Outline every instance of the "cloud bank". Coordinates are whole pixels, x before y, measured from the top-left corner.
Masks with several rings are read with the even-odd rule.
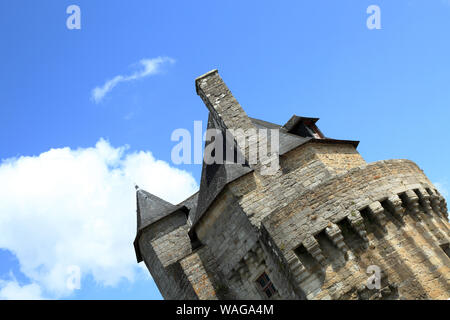
[[[41,294],[41,290],[38,284],[33,283],[26,285],[21,286],[14,277],[12,280],[6,281],[0,280],[0,299],[5,300],[39,300],[44,299]]]
[[[94,147],[77,149],[64,148],[52,149],[37,156],[8,159],[0,162],[0,247],[12,251],[19,261],[21,270],[32,282],[21,287],[15,279],[0,279],[0,298],[57,298],[70,295],[73,289],[67,286],[68,270],[72,265],[80,268],[82,278],[89,274],[99,284],[112,287],[124,279],[132,282],[142,269],[136,262],[132,243],[136,232],[136,204],[134,183],[170,202],[177,203],[194,193],[198,187],[192,174],[172,167],[164,161],[156,160],[150,152],[128,152],[126,147],[114,147],[101,138]]]
[[[92,100],[96,103],[101,102],[105,95],[121,82],[127,82],[135,80],[159,73],[163,64],[167,64],[168,63],[172,64],[176,61],[174,59],[167,57],[159,57],[155,58],[149,59],[144,59],[140,60],[139,64],[142,69],[132,74],[127,76],[123,75],[118,75],[106,81],[103,86],[97,87],[92,90],[91,95]]]

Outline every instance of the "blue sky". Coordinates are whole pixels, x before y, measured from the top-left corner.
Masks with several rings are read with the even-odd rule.
[[[178,128],[193,130],[193,120],[207,120],[207,110],[195,92],[194,78],[216,67],[249,116],[283,124],[294,114],[321,118],[317,125],[331,138],[360,140],[359,152],[369,162],[385,159],[406,158],[415,161],[445,194],[450,185],[450,174],[447,168],[450,153],[448,124],[450,117],[450,43],[447,36],[450,30],[450,2],[443,0],[419,1],[345,1],[179,1],[57,0],[0,1],[0,37],[2,41],[0,83],[0,178],[8,206],[0,207],[0,228],[15,230],[0,243],[0,298],[3,287],[17,294],[31,293],[46,298],[87,299],[161,299],[155,285],[143,268],[133,266],[133,261],[124,263],[119,256],[109,257],[115,250],[101,243],[101,239],[116,241],[115,224],[103,220],[109,211],[108,198],[103,199],[101,193],[113,195],[127,188],[131,190],[118,223],[128,219],[134,229],[133,181],[156,193],[178,201],[193,191],[200,176],[201,165],[176,165],[171,162],[171,133]],[[103,201],[82,207],[87,217],[94,217],[89,210],[101,208],[106,214],[92,219],[92,224],[106,225],[94,240],[99,244],[89,249],[96,253],[94,266],[86,252],[78,252],[75,258],[62,252],[65,242],[59,247],[54,245],[62,236],[57,232],[62,224],[68,233],[73,225],[65,220],[82,221],[75,216],[79,201],[99,200],[87,193],[73,200],[75,191],[91,188]],[[61,275],[61,263],[72,258],[83,266],[80,290],[68,292],[56,283]],[[117,76],[125,77],[140,74],[134,80],[118,82],[98,103],[92,97],[92,90]],[[81,30],[68,30],[66,8],[73,3],[81,7]],[[381,10],[381,31],[366,28],[367,6],[377,4]],[[96,181],[74,182],[77,163],[83,163],[81,174],[95,177]],[[132,256],[132,244],[125,241],[126,259]],[[174,178],[155,177],[155,167]],[[145,74],[143,59],[156,69]],[[59,259],[57,264],[45,252],[57,252]],[[34,244],[27,243],[20,232],[28,232]],[[43,232],[43,242],[34,227],[53,231]],[[113,183],[113,190],[102,188],[102,182]],[[174,186],[176,181],[185,182],[190,187]],[[154,64],[157,57],[164,57],[163,62]],[[104,174],[96,176],[99,167]],[[107,266],[115,266],[110,274]],[[97,159],[93,166],[89,159]]]

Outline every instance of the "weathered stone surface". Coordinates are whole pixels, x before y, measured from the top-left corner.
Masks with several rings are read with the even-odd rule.
[[[187,219],[182,210],[189,210],[189,219],[195,212],[196,204],[186,203],[171,214],[157,215],[160,219],[140,230],[136,239],[138,249],[164,298],[171,299],[448,299],[450,295],[450,261],[448,254],[450,231],[446,201],[416,164],[408,160],[390,160],[366,163],[356,149],[357,143],[318,137],[306,139],[280,156],[280,168],[274,175],[264,175],[257,170],[248,171],[226,183],[198,220]],[[254,126],[215,70],[199,78],[196,83],[198,93],[221,128],[235,128],[250,129]],[[369,289],[367,282],[371,265],[380,268],[380,288]],[[261,275],[268,275],[275,291],[268,297],[257,281]],[[312,118],[293,117],[305,127]],[[294,123],[289,123],[288,129],[293,130]]]

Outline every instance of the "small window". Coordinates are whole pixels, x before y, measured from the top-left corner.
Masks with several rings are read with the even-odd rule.
[[[261,276],[257,278],[256,282],[257,282],[260,288],[265,294],[268,298],[272,297],[275,293],[276,292],[276,288],[275,288],[267,274],[264,272]]]
[[[445,243],[445,244],[440,245],[441,249],[445,252],[448,257],[450,257],[450,245],[449,243]]]

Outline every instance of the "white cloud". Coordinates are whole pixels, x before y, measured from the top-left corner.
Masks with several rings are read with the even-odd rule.
[[[40,288],[37,284],[33,283],[24,286],[20,286],[16,280],[11,281],[0,281],[0,287],[1,285],[0,294],[0,299],[5,300],[39,300],[43,299]]]
[[[443,196],[448,200],[449,194],[447,187],[447,183],[443,182],[433,182],[434,185]]]
[[[198,187],[192,175],[184,171],[171,167],[168,163],[154,158],[150,152],[127,152],[127,147],[114,148],[107,141],[100,139],[95,147],[72,150],[68,148],[52,149],[37,156],[16,158],[4,160],[0,165],[0,248],[8,249],[16,255],[19,261],[21,270],[34,284],[20,287],[16,281],[0,284],[2,295],[12,297],[20,293],[40,296],[39,287],[49,297],[60,297],[68,295],[72,292],[66,285],[70,266],[78,266],[83,276],[90,274],[99,283],[105,285],[115,285],[122,279],[134,280],[136,275],[143,270],[136,262],[132,243],[136,232],[136,204],[134,184],[173,203],[178,203],[196,191]]]
[[[94,88],[91,93],[91,97],[95,103],[99,103],[103,99],[105,95],[109,92],[118,84],[122,82],[126,82],[135,80],[159,73],[161,70],[161,66],[165,63],[173,63],[176,61],[174,59],[167,57],[156,57],[158,58],[146,59],[142,59],[139,63],[142,69],[133,73],[133,74],[126,76],[122,75],[118,75],[106,81],[104,85],[99,87]]]

